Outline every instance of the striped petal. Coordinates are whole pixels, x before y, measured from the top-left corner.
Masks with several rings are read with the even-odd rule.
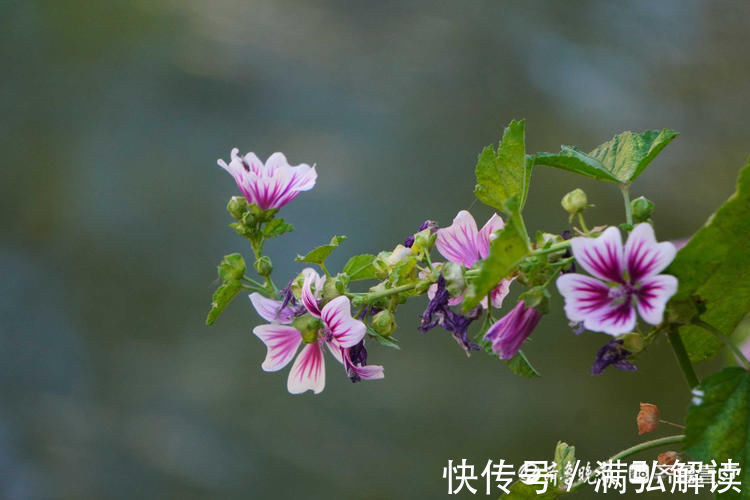
[[[482,259],[484,259],[488,256],[490,243],[494,233],[504,227],[504,223],[501,217],[495,213],[481,229],[478,234],[477,245],[479,253]]]
[[[301,299],[303,304],[309,313],[317,317],[321,317],[321,312],[317,302],[317,296],[323,288],[315,286],[317,287],[314,293],[311,286],[314,284],[319,285],[321,281],[316,272],[311,270],[306,274],[301,291]]]
[[[660,324],[663,320],[663,315],[667,301],[676,293],[678,286],[678,280],[674,276],[668,275],[659,275],[643,279],[642,283],[637,292],[637,306],[639,315],[648,323],[654,325]]]
[[[618,283],[623,283],[624,262],[622,241],[619,229],[615,227],[609,227],[597,238],[578,237],[571,239],[571,248],[575,258],[587,272],[601,279]]]
[[[616,335],[629,332],[634,328],[636,320],[635,310],[627,295],[623,296],[619,287],[612,288],[598,280],[587,276],[575,273],[569,273],[558,278],[556,283],[558,290],[565,300],[565,310],[567,318],[574,322],[582,322],[586,329]]]
[[[365,335],[366,331],[366,327],[364,323],[351,317],[350,300],[345,296],[339,296],[332,300],[323,307],[320,316],[329,331],[341,347],[345,348],[350,347],[360,342]]]
[[[272,324],[268,325],[261,325],[254,328],[253,333],[267,346],[267,354],[262,366],[263,370],[269,372],[278,371],[287,365],[291,360],[296,352],[298,347],[302,341],[299,331],[292,327],[285,325]]]
[[[259,293],[255,292],[249,295],[250,300],[256,311],[263,319],[270,322],[286,324],[291,323],[294,318],[294,311],[288,307],[282,308],[282,301],[280,301],[268,298]]]
[[[632,284],[636,284],[645,278],[657,275],[671,263],[676,254],[676,249],[673,243],[669,242],[657,243],[652,226],[647,223],[641,223],[632,230],[625,246],[625,263]]]
[[[467,267],[471,267],[478,259],[479,252],[477,247],[478,233],[476,222],[473,217],[468,211],[462,210],[455,217],[451,226],[437,230],[436,247],[443,256],[450,261],[456,263],[460,263]]]
[[[305,346],[297,357],[288,376],[287,385],[288,391],[292,394],[299,394],[311,389],[316,394],[320,393],[324,389],[325,383],[325,372],[322,346],[320,342],[316,342]]]

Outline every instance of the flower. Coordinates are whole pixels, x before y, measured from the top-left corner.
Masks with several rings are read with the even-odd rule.
[[[485,259],[489,254],[490,242],[493,238],[493,234],[504,227],[504,221],[495,213],[479,231],[474,218],[468,211],[461,210],[454,219],[452,225],[438,230],[435,245],[440,254],[451,262],[457,263],[469,268],[480,259]],[[502,280],[490,293],[492,306],[499,309],[508,293],[511,280]],[[451,300],[451,306],[461,302],[461,296]],[[486,297],[482,302],[483,307],[488,308]],[[429,293],[431,299],[435,291],[432,286]]]
[[[253,332],[267,346],[267,355],[261,366],[263,370],[269,372],[281,370],[293,359],[303,341],[305,345],[295,359],[288,377],[287,388],[290,393],[297,394],[310,390],[317,394],[325,387],[324,344],[336,360],[343,364],[350,378],[355,374],[359,379],[378,379],[384,377],[383,366],[366,365],[366,356],[363,341],[366,331],[365,323],[351,317],[349,298],[345,296],[337,297],[321,307],[319,297],[326,277],[321,277],[313,270],[308,268],[302,272],[305,277],[301,294],[301,305],[297,305],[295,299],[288,300],[288,306],[281,301],[266,298],[257,293],[251,294],[251,300],[260,316],[272,323],[255,327]]]
[[[659,274],[673,259],[676,253],[674,245],[668,242],[657,243],[651,226],[647,222],[635,226],[623,247],[619,230],[614,227],[607,228],[598,238],[575,237],[571,241],[571,247],[576,261],[595,278],[577,273],[564,274],[557,279],[557,288],[565,300],[565,313],[571,322],[582,322],[586,329],[616,335],[632,331],[636,323],[636,308],[643,321],[656,326],[662,322],[666,303],[677,290],[678,281],[674,276]]]
[[[469,341],[467,333],[468,327],[481,313],[481,308],[477,307],[472,310],[465,316],[451,310],[450,305],[450,297],[445,287],[445,279],[441,273],[435,286],[435,292],[421,318],[421,322],[419,329],[423,334],[438,325],[451,332],[458,343],[465,351],[467,355],[473,350],[480,350],[479,346]]]
[[[249,203],[254,204],[264,210],[280,208],[294,199],[300,192],[309,190],[314,187],[317,177],[316,169],[306,164],[290,167],[284,154],[278,152],[271,155],[264,165],[255,154],[251,152],[242,157],[238,153],[238,149],[234,148],[231,152],[231,160],[228,165],[223,159],[216,160],[218,164],[232,175],[236,182],[238,187]]]
[[[492,344],[492,350],[501,359],[505,360],[510,359],[517,354],[520,347],[537,325],[542,315],[533,307],[527,307],[524,301],[520,300],[515,307],[502,318],[489,327],[483,338]]]
[[[599,349],[594,363],[591,370],[591,375],[600,375],[607,367],[611,365],[618,369],[623,370],[634,371],[638,368],[626,358],[632,353],[623,347],[623,340],[614,339]]]

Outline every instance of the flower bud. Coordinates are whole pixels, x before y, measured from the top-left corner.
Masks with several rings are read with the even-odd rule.
[[[428,290],[431,285],[430,281],[419,281],[416,286],[415,288],[415,292],[419,295],[423,294],[424,293]]]
[[[395,318],[392,312],[386,309],[377,313],[372,320],[372,326],[375,331],[382,336],[387,337],[396,329],[396,323]]]
[[[237,220],[241,219],[243,215],[249,211],[249,205],[247,201],[244,197],[238,196],[233,196],[228,203],[226,207],[231,216]]]
[[[259,275],[265,277],[270,276],[273,270],[271,259],[267,256],[262,256],[254,262],[254,268]]]
[[[303,342],[309,344],[317,341],[319,331],[322,327],[322,323],[320,319],[308,314],[306,314],[297,318],[292,322],[292,326],[300,332]]]
[[[640,352],[644,349],[645,345],[643,336],[636,332],[632,332],[623,335],[619,337],[623,342],[623,347],[632,353],[636,353]]]
[[[341,294],[337,285],[338,278],[329,278],[324,281],[323,287],[323,294],[322,296],[324,301],[327,302],[337,297]]]
[[[581,188],[577,188],[565,195],[562,199],[561,204],[564,209],[572,216],[576,215],[584,210],[588,205],[588,201],[585,193]]]
[[[463,293],[465,286],[465,282],[463,272],[463,265],[451,262],[447,262],[442,268],[442,272],[445,278],[446,285],[445,286],[449,294],[453,297],[458,297]]]
[[[631,206],[633,219],[635,223],[641,222],[645,222],[649,220],[653,212],[654,207],[654,203],[642,196],[641,196],[631,201]]]

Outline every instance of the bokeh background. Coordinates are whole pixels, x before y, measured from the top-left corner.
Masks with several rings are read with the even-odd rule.
[[[301,269],[292,258],[340,233],[350,237],[331,259],[334,269],[350,255],[393,248],[429,217],[447,226],[458,210],[470,208],[481,222],[491,213],[472,199],[476,155],[514,118],[526,117],[528,151],[556,151],[562,142],[590,149],[621,131],[668,127],[682,132],[632,188],[656,202],[657,232],[662,240],[689,236],[732,191],[737,172],[750,151],[747,120],[750,115],[749,4],[737,1],[581,2],[375,2],[266,0],[0,1],[0,320],[0,497],[11,499],[145,499],[188,498],[359,499],[442,498],[448,495],[442,471],[448,460],[465,458],[481,467],[489,459],[549,459],[558,438],[576,445],[580,459],[597,460],[638,441],[634,422],[640,400],[660,404],[664,418],[681,422],[690,396],[667,343],[659,343],[640,358],[640,371],[588,375],[596,350],[608,340],[603,334],[572,335],[559,312],[545,318],[525,349],[544,377],[521,380],[496,360],[478,354],[468,359],[446,332],[436,330],[422,336],[416,329],[423,302],[405,308],[398,318],[401,352],[373,346],[370,361],[386,365],[386,380],[353,385],[330,365],[325,392],[292,397],[285,390],[286,371],[269,375],[259,369],[266,350],[250,331],[260,320],[241,296],[211,328],[203,325],[221,256],[236,251],[250,254],[248,244],[227,227],[226,200],[237,192],[232,179],[215,164],[235,146],[265,157],[280,149],[295,163],[317,163],[319,184],[282,211],[298,230],[268,244],[280,281]],[[563,231],[568,223],[558,201],[567,190],[581,185],[596,205],[588,220],[593,224],[622,218],[619,191],[558,171],[538,169],[534,175],[527,213],[530,230]]]

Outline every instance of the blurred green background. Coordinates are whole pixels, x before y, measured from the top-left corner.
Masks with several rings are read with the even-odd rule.
[[[317,163],[319,183],[282,211],[298,230],[268,244],[280,281],[301,269],[292,258],[340,233],[350,237],[331,258],[334,269],[350,255],[393,248],[429,217],[447,226],[458,210],[470,208],[481,224],[491,212],[473,201],[473,169],[478,151],[499,139],[502,127],[514,118],[526,117],[528,151],[556,151],[562,142],[589,149],[621,131],[668,127],[683,133],[632,187],[655,202],[659,239],[688,237],[733,190],[737,172],[748,154],[750,4],[742,2],[498,2],[198,1],[4,1],[0,2],[0,139],[4,162],[0,178],[0,497],[11,499],[255,498],[354,499],[446,498],[442,469],[449,459],[467,458],[481,469],[488,459],[549,460],[558,438],[576,445],[580,459],[599,460],[638,441],[635,418],[640,400],[660,404],[664,418],[681,422],[690,396],[669,347],[662,341],[640,358],[640,371],[588,375],[596,350],[608,340],[602,333],[573,336],[560,312],[545,317],[525,349],[544,377],[532,381],[513,376],[502,363],[479,354],[468,359],[446,331],[417,332],[421,301],[399,314],[401,352],[372,346],[370,362],[386,365],[386,380],[354,385],[329,364],[327,389],[320,395],[290,396],[285,390],[286,371],[269,375],[259,369],[266,349],[250,331],[260,320],[241,296],[211,328],[203,326],[219,260],[228,252],[251,253],[248,244],[227,227],[226,200],[237,192],[232,179],[214,163],[236,146],[265,158],[278,149],[293,163]],[[530,230],[563,231],[568,223],[558,201],[567,190],[582,186],[596,205],[588,219],[593,224],[621,219],[621,197],[614,186],[600,186],[557,170],[535,171],[526,217]]]

